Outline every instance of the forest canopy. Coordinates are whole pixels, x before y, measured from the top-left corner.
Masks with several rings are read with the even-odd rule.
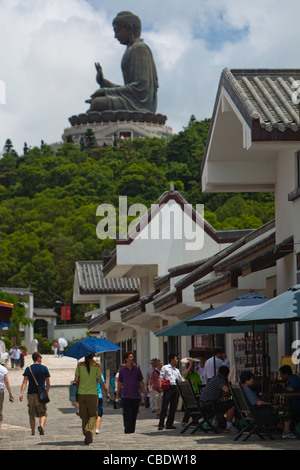
[[[206,220],[217,230],[257,228],[274,218],[274,198],[272,193],[231,193],[205,194],[201,192],[201,165],[210,123],[209,118],[199,122],[193,117],[182,131],[168,139],[150,138],[122,141],[117,141],[114,146],[97,147],[90,133],[80,147],[71,142],[63,143],[57,151],[47,144],[24,151],[24,155],[18,156],[8,138],[0,164],[0,287],[25,287],[30,285],[34,295],[36,307],[53,307],[59,298],[71,306],[75,264],[79,260],[100,260],[104,250],[114,249],[114,240],[100,240],[96,235],[97,218],[96,209],[102,202],[118,206],[119,195],[127,195],[129,205],[139,202],[149,208],[169,186],[172,181],[175,187],[191,205],[204,204]],[[72,322],[83,322],[83,306],[72,306]]]

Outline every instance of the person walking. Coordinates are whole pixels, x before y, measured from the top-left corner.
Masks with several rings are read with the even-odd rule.
[[[14,346],[14,351],[13,355],[14,359],[14,363],[17,369],[20,369],[20,365],[21,351],[18,346]]]
[[[84,442],[88,446],[93,440],[93,435],[98,415],[97,407],[98,405],[98,400],[97,383],[101,383],[101,367],[94,359],[94,354],[85,357],[83,362],[78,363],[75,373],[74,383],[78,385],[78,392],[79,414],[82,421],[82,431],[85,438]]]
[[[101,374],[101,383],[97,382],[98,405],[97,411],[98,415],[95,426],[95,434],[99,434],[100,432],[100,427],[103,414],[103,400],[102,385],[104,389],[107,401],[110,397],[110,393],[109,395],[108,390],[103,374]]]
[[[135,429],[138,410],[141,397],[139,392],[141,391],[146,402],[146,395],[142,372],[139,367],[134,364],[134,357],[133,352],[129,351],[124,354],[125,366],[121,368],[119,372],[117,393],[116,394],[116,398],[117,400],[122,386],[123,419],[124,427],[124,433],[134,433]]]
[[[39,418],[39,423],[38,430],[40,435],[44,435],[44,429],[47,417],[47,404],[39,401],[38,394],[38,388],[34,379],[34,376],[40,388],[45,389],[49,394],[50,384],[50,374],[48,368],[41,364],[42,360],[41,354],[35,351],[32,355],[33,365],[26,368],[23,374],[24,378],[21,386],[21,390],[19,398],[22,403],[23,399],[23,394],[28,384],[27,398],[28,400],[28,409],[29,419],[32,435],[35,435],[36,418]]]
[[[178,357],[174,354],[169,354],[169,363],[163,366],[160,372],[160,386],[162,389],[162,383],[164,380],[168,380],[169,384],[168,388],[164,390],[163,395],[158,430],[164,430],[164,421],[169,407],[169,412],[168,417],[166,423],[166,429],[173,429],[177,428],[173,425],[178,402],[178,392],[176,382],[179,381],[184,381],[184,380],[178,368],[176,367],[178,363]]]
[[[150,377],[150,384],[149,388],[150,394],[152,393],[153,394],[154,406],[156,413],[156,417],[158,418],[160,417],[160,413],[163,393],[160,387],[160,372],[163,365],[162,361],[159,359],[157,359],[156,366],[152,371]]]
[[[0,441],[2,438],[1,431],[1,427],[3,419],[3,414],[4,394],[4,386],[5,386],[9,394],[9,401],[13,402],[15,400],[14,399],[8,377],[8,372],[7,368],[0,364]]]
[[[52,348],[54,355],[54,357],[58,357],[58,346],[59,346],[57,342],[57,341],[54,340],[52,344]]]

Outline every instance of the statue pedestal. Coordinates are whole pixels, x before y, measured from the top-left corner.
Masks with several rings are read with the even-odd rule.
[[[75,145],[80,145],[80,140],[85,134],[87,129],[92,129],[95,135],[96,140],[99,146],[108,145],[113,145],[115,139],[132,139],[148,137],[169,138],[172,134],[172,128],[165,126],[166,116],[158,114],[130,112],[124,111],[106,111],[102,113],[97,113],[81,114],[77,116],[72,116],[69,120],[72,126],[65,129],[62,137],[65,142],[70,135]]]

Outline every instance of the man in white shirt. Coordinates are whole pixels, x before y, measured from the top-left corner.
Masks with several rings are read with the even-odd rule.
[[[208,359],[205,363],[204,369],[204,373],[207,379],[208,380],[214,376],[217,375],[220,367],[223,366],[230,368],[230,366],[229,362],[226,358],[225,354],[220,350],[215,350],[215,355]]]
[[[164,390],[160,415],[158,430],[163,430],[164,426],[164,421],[167,414],[168,406],[170,405],[168,417],[166,423],[166,429],[173,429],[177,428],[173,425],[178,402],[178,392],[176,382],[179,381],[184,381],[184,380],[180,372],[176,367],[178,363],[178,357],[174,354],[170,354],[169,359],[169,363],[161,368],[160,375],[160,388],[162,388],[163,381],[168,380],[171,382],[168,388]]]

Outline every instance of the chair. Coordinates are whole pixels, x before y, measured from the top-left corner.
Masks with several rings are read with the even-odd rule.
[[[188,379],[182,382],[177,382],[178,389],[183,402],[185,408],[188,412],[193,420],[185,426],[181,432],[182,435],[186,430],[192,426],[195,426],[191,434],[194,434],[198,429],[202,429],[204,432],[208,432],[210,430],[217,433],[217,431],[214,427],[210,422],[212,415],[206,412],[202,411],[197,400],[191,383]]]
[[[270,418],[266,417],[259,417],[252,415],[251,408],[245,395],[241,384],[233,384],[229,383],[229,387],[238,412],[241,418],[247,423],[236,436],[234,439],[234,441],[238,440],[244,433],[247,433],[243,441],[246,441],[254,433],[258,435],[260,439],[264,440],[266,435],[269,439],[274,440],[274,438],[268,431],[265,426],[265,421]]]

